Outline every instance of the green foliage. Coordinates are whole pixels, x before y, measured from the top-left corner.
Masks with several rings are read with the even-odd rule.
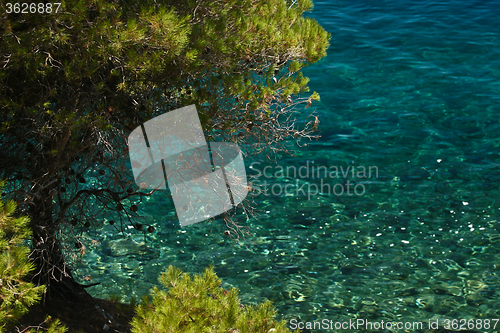
[[[266,333],[270,332],[279,333],[291,332],[285,327],[285,321],[275,322],[276,311],[269,300],[256,306],[242,306],[239,302],[237,289],[226,290],[220,287],[221,281],[216,275],[211,267],[206,269],[203,274],[197,274],[191,277],[189,273],[184,273],[179,269],[170,266],[158,279],[165,289],[160,289],[156,287],[152,290],[152,297],[146,296],[136,309],[136,314],[132,322],[132,332],[137,333],[159,332],[170,333],[197,332],[195,333],[210,332]]]
[[[37,303],[45,290],[45,286],[35,286],[30,282],[25,282],[26,278],[33,269],[33,264],[28,261],[28,257],[29,249],[24,245],[24,241],[30,237],[31,233],[30,229],[28,228],[29,218],[25,217],[13,217],[16,209],[16,205],[14,201],[5,202],[0,198],[0,311],[0,332],[4,332],[6,327],[14,325],[21,316],[27,312],[29,307]],[[49,324],[47,332],[52,333],[62,333],[66,332],[66,327],[62,325],[58,319],[51,320],[49,316],[45,322]],[[5,184],[5,181],[0,181],[0,197]],[[35,332],[33,329],[29,332]]]
[[[133,119],[142,121],[152,116],[147,105],[154,101],[185,105],[194,103],[209,106],[205,113],[229,107],[227,97],[239,91],[241,105],[245,102],[265,108],[273,96],[288,88],[295,94],[304,91],[307,82],[288,76],[278,84],[269,84],[271,90],[263,96],[253,93],[256,88],[242,84],[250,81],[256,84],[259,91],[273,75],[273,68],[288,68],[281,73],[295,74],[308,62],[315,62],[326,55],[330,36],[315,20],[303,16],[304,12],[313,9],[311,0],[261,0],[253,1],[231,0],[220,2],[208,0],[170,1],[157,1],[95,0],[90,3],[74,0],[67,0],[57,15],[29,15],[7,14],[3,6],[0,15],[3,22],[0,28],[0,55],[6,62],[0,75],[0,86],[6,93],[0,93],[1,110],[18,113],[22,110],[44,110],[44,119],[54,121],[57,128],[68,126],[75,130],[93,126],[105,130],[110,105],[119,122],[127,123]],[[213,128],[218,119],[210,116],[204,126]],[[14,125],[15,116],[4,120],[5,126]],[[182,88],[194,84],[195,90],[188,93]],[[262,70],[262,77],[254,75]],[[149,98],[139,98],[139,93]],[[141,113],[137,112],[144,103]]]
[[[68,330],[65,325],[62,324],[59,319],[53,319],[48,316],[46,320],[49,324],[49,326],[47,330],[45,331],[48,333],[64,333],[68,331]],[[32,333],[37,332],[32,329],[31,331],[30,329],[30,333]]]
[[[31,328],[28,333],[37,333],[41,332],[52,333],[64,333],[68,331],[68,330],[65,325],[64,326],[58,318],[54,319],[49,316],[47,316],[44,322],[40,325],[35,328]],[[47,326],[49,327],[45,328],[42,326]]]
[[[0,298],[1,302],[0,307],[0,333],[9,324],[13,323],[28,311],[28,307],[39,301],[45,289],[44,285],[36,287],[30,282],[25,282],[25,278],[34,268],[27,258],[29,249],[23,245],[24,240],[28,238],[31,233],[28,227],[29,219],[25,217],[14,218],[13,215],[16,209],[16,204],[12,200],[5,203],[0,198]],[[4,186],[4,182],[0,182],[0,195],[2,186]]]

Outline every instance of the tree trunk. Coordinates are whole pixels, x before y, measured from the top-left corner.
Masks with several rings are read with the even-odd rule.
[[[81,285],[74,280],[70,269],[66,265],[62,248],[62,244],[57,236],[59,228],[59,221],[54,221],[53,214],[52,194],[56,190],[55,185],[47,188],[35,187],[33,202],[29,214],[31,219],[32,235],[32,252],[30,256],[36,267],[32,279],[34,283],[47,285],[47,291],[46,296],[51,297],[61,297],[65,299],[78,299],[85,298],[90,296]]]

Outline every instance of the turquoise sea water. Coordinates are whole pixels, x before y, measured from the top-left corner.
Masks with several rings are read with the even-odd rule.
[[[306,69],[311,89],[320,92],[321,102],[313,104],[320,121],[321,138],[272,164],[260,156],[245,158],[247,171],[257,185],[268,188],[268,192],[253,197],[260,216],[245,223],[251,234],[239,243],[223,235],[225,228],[220,222],[200,223],[181,229],[175,223],[173,204],[160,196],[139,205],[144,223],[154,225],[157,232],[147,236],[148,250],[144,251],[142,234],[133,231],[125,238],[108,225],[98,232],[99,245],[90,245],[76,273],[101,284],[88,290],[96,296],[122,295],[124,301],[141,295],[157,284],[157,275],[171,263],[190,272],[199,272],[211,263],[225,285],[239,288],[244,302],[259,302],[266,298],[272,300],[284,320],[346,322],[359,319],[375,322],[423,323],[422,329],[415,327],[407,331],[426,332],[429,320],[469,320],[469,331],[500,332],[500,322],[494,330],[495,319],[500,319],[500,120],[500,1],[366,1],[316,1],[314,11],[308,15],[318,20],[332,35],[328,57]],[[363,326],[351,331],[370,331]],[[491,319],[490,327],[485,329],[486,319]]]

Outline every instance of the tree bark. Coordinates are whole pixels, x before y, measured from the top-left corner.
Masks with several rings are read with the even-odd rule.
[[[38,185],[34,189],[34,196],[32,205],[29,214],[31,219],[32,235],[32,250],[30,257],[34,262],[36,269],[32,277],[33,282],[40,285],[43,284],[47,286],[46,298],[61,297],[65,299],[78,299],[91,297],[81,285],[75,281],[69,268],[66,264],[61,242],[57,235],[60,227],[58,221],[53,219],[53,205],[51,193],[55,193],[55,181],[52,186],[44,188]]]

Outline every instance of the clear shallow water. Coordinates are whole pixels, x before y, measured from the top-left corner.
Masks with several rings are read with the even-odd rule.
[[[252,234],[239,243],[222,236],[226,228],[220,223],[199,223],[180,230],[174,223],[173,205],[160,196],[138,206],[144,222],[155,225],[157,232],[147,236],[148,250],[143,252],[144,235],[133,232],[125,239],[110,226],[106,226],[93,237],[101,243],[96,246],[88,245],[88,252],[76,273],[102,283],[88,290],[100,298],[119,293],[124,300],[142,295],[157,283],[157,276],[166,266],[173,264],[191,272],[198,272],[211,263],[225,284],[239,287],[244,302],[259,302],[266,298],[273,301],[284,319],[301,321],[362,319],[374,321],[426,322],[430,319],[500,319],[500,249],[500,124],[498,117],[500,110],[500,1],[316,1],[312,15],[333,35],[327,58],[304,70],[311,80],[310,87],[321,94],[321,102],[314,104],[320,117],[321,139],[276,162],[283,167],[319,166],[356,169],[356,173],[321,175],[317,177],[286,174],[282,177],[258,177],[253,182],[269,188],[270,194],[253,197],[262,216],[245,222]],[[267,166],[264,156],[245,159],[249,175],[257,176]],[[347,183],[358,186],[358,195],[340,194],[340,189],[347,190]],[[336,193],[324,186],[321,195],[312,193],[326,183],[336,186]],[[370,166],[375,168],[370,175],[357,172]],[[288,193],[277,193],[287,185]]]

